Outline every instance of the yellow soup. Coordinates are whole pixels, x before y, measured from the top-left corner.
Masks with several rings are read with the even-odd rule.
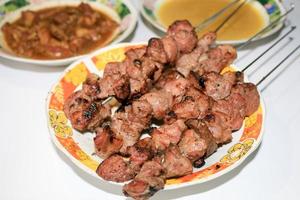
[[[174,21],[178,19],[188,19],[195,27],[204,20],[224,7],[229,4],[233,0],[165,0],[158,9],[156,13],[158,19],[163,26],[167,27]],[[258,32],[266,26],[268,22],[266,18],[266,13],[257,2],[250,1],[252,2],[243,5],[237,13],[219,30],[218,35],[218,40],[241,40],[246,39],[252,36]],[[220,16],[214,22],[199,33],[201,35],[206,32],[215,30],[217,26],[221,24],[222,22],[238,5],[234,5],[233,7],[228,10]]]

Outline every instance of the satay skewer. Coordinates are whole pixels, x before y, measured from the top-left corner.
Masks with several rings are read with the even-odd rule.
[[[269,72],[256,83],[256,86],[258,86],[265,80],[279,67],[289,58],[300,48],[300,45],[297,46],[297,47],[284,58]]]

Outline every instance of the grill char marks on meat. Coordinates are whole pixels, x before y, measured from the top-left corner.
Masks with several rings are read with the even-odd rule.
[[[166,171],[166,178],[170,178],[183,176],[192,173],[192,164],[189,159],[183,156],[177,146],[170,146],[166,151],[163,157],[162,165],[163,165]]]
[[[116,113],[115,114],[112,119],[111,128],[116,138],[122,140],[123,144],[120,150],[121,153],[126,153],[127,149],[127,147],[134,145],[138,140],[143,130],[150,125],[151,116],[152,112],[152,108],[151,105],[146,101],[140,100],[138,101],[134,101],[132,105],[128,106],[125,107],[125,111]]]
[[[210,155],[216,151],[218,146],[217,145],[216,141],[206,125],[202,120],[198,120],[192,119],[193,120],[188,120],[186,123],[188,127],[192,129],[198,133],[201,139],[205,140],[205,141],[207,148],[205,154],[206,157],[210,156]]]
[[[94,138],[94,142],[95,146],[96,154],[100,157],[104,159],[115,153],[119,152],[120,148],[122,147],[123,141],[116,138],[114,136],[112,132],[109,127],[105,127],[103,128],[97,128],[96,131],[96,137]]]
[[[199,134],[194,130],[193,129],[189,129],[184,132],[181,140],[179,144],[178,145],[180,150],[182,154],[183,155],[188,158],[191,162],[198,160],[204,156],[207,150],[207,145],[205,140],[201,138]]]
[[[181,137],[183,131],[187,128],[183,120],[178,120],[173,123],[169,125],[162,125],[162,126],[158,128],[153,130],[151,136],[153,143],[153,147],[155,152],[162,152],[166,150],[170,145],[175,145],[180,141]]]
[[[130,163],[131,167],[136,171],[134,172],[139,172],[144,163],[152,158],[154,154],[152,148],[152,142],[151,138],[147,137],[145,138],[140,140],[134,145],[130,147],[129,146],[127,151],[130,156]]]
[[[96,171],[98,175],[104,179],[109,181],[120,182],[124,182],[132,179],[135,175],[134,171],[131,167],[130,169],[129,161],[128,161],[123,157],[119,155],[112,155],[103,161],[98,167]]]
[[[213,46],[216,39],[215,33],[209,33],[205,35],[198,41],[194,41],[194,28],[185,21],[178,21],[170,27],[166,36],[161,39],[155,38],[151,39],[147,47],[135,48],[128,50],[124,61],[107,64],[102,79],[95,75],[90,75],[80,91],[75,92],[66,102],[65,109],[66,116],[77,123],[77,129],[83,130],[92,130],[96,128],[97,135],[94,139],[96,154],[105,159],[97,170],[98,175],[107,180],[121,182],[133,180],[123,187],[124,195],[138,199],[147,199],[163,187],[167,178],[184,176],[192,173],[193,167],[202,167],[205,163],[204,159],[213,154],[218,147],[232,141],[232,132],[241,128],[244,118],[257,110],[259,105],[259,94],[255,86],[250,83],[244,83],[242,72],[220,72],[237,57],[235,49],[227,45]],[[103,111],[94,124],[80,119],[81,115],[93,121],[96,111],[106,108],[100,103],[109,96],[115,97],[122,104],[112,117]],[[107,126],[103,121],[108,122]]]
[[[257,89],[255,85],[251,83],[240,83],[242,84],[238,84],[233,88],[232,93],[240,94],[245,100],[246,102],[245,114],[246,116],[250,116],[252,114],[258,109],[260,101],[259,98],[259,94]]]
[[[191,70],[192,71],[197,71],[201,70],[199,69],[201,65],[199,64],[203,61],[202,60],[207,58],[207,50],[208,52],[210,46],[215,42],[215,33],[207,33],[201,38],[199,40],[196,47],[192,52],[188,54],[184,54],[180,56],[176,63],[176,69],[182,74],[186,77],[187,77]]]
[[[64,111],[68,119],[70,119],[72,126],[76,129],[82,132],[89,130],[92,131],[96,129],[100,124],[111,116],[111,109],[109,105],[102,105],[101,101],[94,101],[91,97],[84,94],[83,91],[78,91],[74,93],[66,100],[66,101],[64,105]]]
[[[194,87],[190,87],[183,98],[183,100],[173,106],[173,110],[175,113],[177,118],[186,120],[191,119],[202,119],[207,113],[210,107],[210,102],[209,98],[200,91]]]
[[[143,166],[141,170],[133,180],[129,183],[124,185],[123,188],[123,193],[127,196],[129,196],[135,199],[142,200],[147,199],[157,192],[158,191],[164,188],[165,180],[165,172],[163,167],[159,162],[153,161],[147,161]]]
[[[195,31],[191,24],[186,20],[182,20],[180,21],[176,21],[168,28],[167,35],[170,36],[176,41],[178,49],[180,53],[189,53],[194,49],[197,44],[198,41],[196,32]]]

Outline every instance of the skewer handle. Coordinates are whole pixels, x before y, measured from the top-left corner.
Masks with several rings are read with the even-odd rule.
[[[246,42],[242,45],[237,48],[239,50],[240,50],[249,45],[253,40],[254,39],[259,36],[263,33],[268,29],[273,26],[278,22],[284,17],[293,11],[295,7],[294,4],[291,4],[290,8],[285,13],[280,16],[275,20],[272,22],[267,26],[253,36]]]
[[[249,64],[243,69],[241,71],[243,72],[249,68],[251,66],[258,60],[263,56],[270,50],[275,46],[287,36],[296,29],[296,26],[292,26],[290,31],[289,31],[286,33],[273,44],[261,54]]]
[[[282,64],[291,56],[300,48],[300,45],[299,45],[289,54],[279,63],[267,74],[255,85],[257,86],[259,85],[267,78]]]
[[[240,9],[244,4],[245,6],[245,2],[246,3],[250,0],[244,0],[243,3],[240,4],[227,18],[216,28],[214,32],[216,33],[230,20]]]
[[[213,21],[227,10],[240,1],[241,0],[236,0],[232,2],[228,4],[228,5],[221,9],[217,12],[206,19],[202,22],[195,28],[196,32],[199,32],[200,31],[212,23]]]

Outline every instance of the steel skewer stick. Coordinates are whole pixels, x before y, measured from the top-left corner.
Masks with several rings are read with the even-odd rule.
[[[214,32],[216,33],[230,20],[240,9],[243,5],[248,2],[248,0],[244,0],[244,2],[239,5],[225,20],[216,28]]]
[[[196,32],[198,32],[206,27],[213,22],[213,21],[227,10],[240,1],[241,0],[236,0],[232,2],[228,4],[228,5],[221,9],[217,12],[206,19],[202,22],[195,28]]]
[[[286,33],[273,44],[261,54],[255,59],[250,63],[243,69],[240,71],[244,72],[245,71],[251,66],[258,60],[262,57],[270,50],[275,46],[287,36],[291,33],[296,29],[296,26],[292,26],[290,30]]]
[[[278,22],[284,17],[293,11],[295,7],[294,4],[291,4],[291,6],[285,13],[280,16],[275,20],[272,22],[267,26],[253,36],[242,45],[237,48],[239,50],[240,50],[249,45],[255,38],[259,36],[263,33],[268,29],[273,26]]]
[[[256,85],[257,86],[259,85],[267,78],[280,66],[291,56],[300,48],[300,45],[299,45],[289,54],[280,62],[269,72],[267,72],[269,73],[265,75]]]

